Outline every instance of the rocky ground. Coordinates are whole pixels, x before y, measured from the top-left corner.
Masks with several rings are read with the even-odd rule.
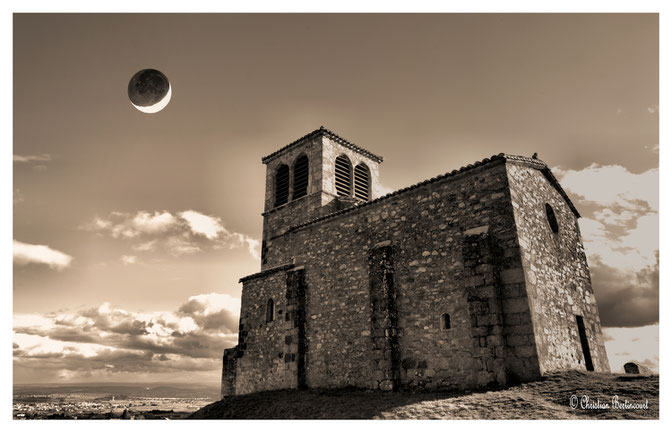
[[[248,395],[231,397],[209,405],[192,414],[190,418],[203,419],[659,419],[659,377],[654,375],[599,374],[571,371],[551,375],[539,381],[492,391],[460,393],[453,392],[417,393],[404,392],[392,393],[352,389],[299,391],[293,390],[264,392]],[[617,405],[614,400],[615,395],[619,401]],[[639,405],[633,408],[627,403]]]

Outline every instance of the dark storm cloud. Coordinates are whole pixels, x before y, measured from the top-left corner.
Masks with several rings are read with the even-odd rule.
[[[136,320],[130,320],[128,321],[124,321],[118,325],[110,327],[110,331],[118,334],[137,335],[147,335],[147,322]]]
[[[181,370],[196,371],[206,371],[215,369],[223,350],[236,344],[239,300],[223,294],[211,293],[191,297],[174,312],[136,313],[113,307],[106,303],[97,308],[86,308],[73,313],[62,312],[24,318],[14,329],[16,341],[25,340],[25,344],[14,343],[13,353],[15,365],[19,370],[25,372],[37,367],[36,361],[42,362],[40,369],[54,369],[75,372],[81,377],[93,371],[101,371],[107,374],[126,372],[167,373]]]
[[[138,350],[167,354],[176,354],[194,358],[209,358],[218,357],[229,342],[214,328],[200,328],[187,332],[182,332],[166,327],[169,332],[167,336],[155,337],[147,327],[140,330],[135,328],[129,329],[124,332],[115,332],[105,335],[100,335],[104,330],[94,326],[69,328],[61,325],[53,329],[47,330],[37,328],[21,327],[15,329],[16,333],[46,337],[53,340],[68,342],[97,344],[121,349]],[[114,331],[124,330],[126,326],[107,328]],[[206,317],[204,323],[209,323]],[[236,340],[232,337],[231,342]]]
[[[634,279],[630,278],[617,269],[608,266],[603,263],[599,262],[590,267],[593,287],[598,304],[602,326],[609,327],[634,327],[654,324],[659,322],[659,271],[658,265],[639,271]]]
[[[171,358],[164,355],[154,358],[152,352],[139,352],[123,350],[105,350],[93,356],[84,356],[78,353],[23,356],[19,359],[15,358],[15,366],[24,369],[39,368],[49,370],[69,370],[85,374],[118,373],[127,373],[144,372],[155,373],[187,371],[207,371],[216,368],[219,360],[209,359],[195,360],[177,357]]]
[[[198,316],[195,319],[197,323],[205,330],[218,329],[226,329],[232,331],[238,328],[238,316],[228,311],[222,310],[220,312],[208,315]]]
[[[592,283],[599,309],[602,327],[635,327],[656,324],[659,319],[659,306],[658,209],[658,169],[650,169],[640,173],[633,173],[621,165],[601,166],[594,164],[580,170],[568,170],[554,169],[559,175],[560,181],[583,216],[579,221],[584,245],[590,268]]]
[[[224,309],[214,313],[206,314],[207,305],[199,299],[193,298],[181,306],[178,311],[193,318],[198,325],[203,329],[209,330],[216,329],[222,330],[222,332],[236,332],[238,325],[238,313]]]

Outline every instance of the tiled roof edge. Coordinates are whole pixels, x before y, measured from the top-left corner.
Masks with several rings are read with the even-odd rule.
[[[289,228],[287,232],[291,232],[308,225],[362,208],[399,195],[409,191],[431,183],[465,172],[474,168],[479,167],[491,162],[505,160],[504,154],[500,154],[484,159],[452,171],[426,180],[390,193],[373,200],[323,216]]]
[[[580,218],[581,216],[566,193],[545,162],[535,158],[530,158],[517,155],[512,155],[504,154],[503,156],[508,160],[526,163],[527,164],[539,169],[551,184],[561,195],[577,218]]]
[[[402,194],[428,184],[432,183],[460,174],[496,161],[504,161],[509,160],[524,163],[540,170],[566,201],[577,218],[580,218],[580,215],[567,195],[551,172],[546,163],[538,159],[500,153],[460,168],[452,171],[426,180],[390,193],[380,197],[374,200],[357,205],[313,219],[304,223],[289,227],[288,232],[292,232],[309,225],[347,213]]]
[[[277,266],[264,270],[260,272],[243,277],[239,279],[239,284],[249,280],[258,278],[277,272],[290,269],[296,266],[292,263]]]
[[[383,161],[382,157],[374,154],[365,149],[360,147],[338,135],[332,131],[321,126],[320,128],[313,131],[296,140],[285,146],[262,158],[262,163],[266,164],[267,162],[280,153],[304,141],[304,140],[316,137],[320,135],[325,135],[347,148],[351,149],[368,157],[379,163]]]

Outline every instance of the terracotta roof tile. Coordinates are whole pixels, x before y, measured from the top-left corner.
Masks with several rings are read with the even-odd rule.
[[[277,272],[291,269],[295,266],[292,262],[288,264],[278,265],[260,272],[243,277],[239,279],[239,283],[241,283],[249,280],[258,278]]]
[[[558,191],[568,204],[570,208],[577,218],[581,216],[546,164],[542,160],[515,155],[500,153],[460,168],[401,189],[380,197],[374,200],[366,202],[323,216],[289,228],[288,232],[294,231],[306,226],[347,213],[402,194],[428,184],[436,182],[493,162],[510,160],[524,163],[540,170],[549,181]]]
[[[383,162],[383,158],[368,151],[341,137],[330,130],[320,126],[320,128],[313,131],[274,152],[262,158],[262,163],[266,164],[266,163],[279,154],[304,141],[304,140],[314,138],[320,136],[326,136],[347,148],[364,155],[379,163]]]

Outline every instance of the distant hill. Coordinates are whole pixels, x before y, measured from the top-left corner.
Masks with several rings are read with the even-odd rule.
[[[15,385],[13,391],[15,395],[30,395],[41,394],[45,395],[62,394],[89,394],[117,396],[165,398],[196,398],[219,399],[220,395],[220,384],[191,384],[159,383],[81,383],[79,384],[39,384]]]
[[[352,389],[299,391],[293,390],[264,392],[227,398],[204,407],[190,416],[195,419],[535,419],[659,419],[659,375],[637,375],[590,373],[572,371],[553,374],[539,381],[493,391],[457,393],[440,392],[432,393],[394,393]],[[597,399],[612,406],[614,395],[618,396],[620,402],[629,401],[643,404],[648,399],[648,409],[574,409],[569,405],[573,394],[580,397],[586,394],[594,404]]]

